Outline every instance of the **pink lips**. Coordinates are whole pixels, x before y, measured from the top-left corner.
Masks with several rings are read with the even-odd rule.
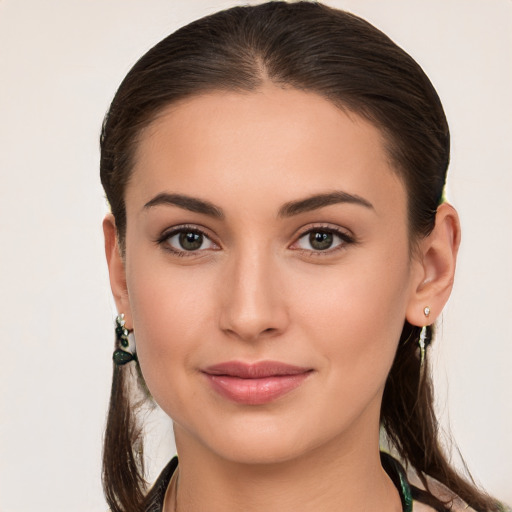
[[[202,370],[215,391],[221,395],[237,403],[255,405],[268,403],[280,397],[298,387],[312,372],[310,368],[299,367],[273,361],[264,361],[252,364],[233,361],[212,366]]]

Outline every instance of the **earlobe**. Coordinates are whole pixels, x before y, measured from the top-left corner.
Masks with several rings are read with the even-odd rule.
[[[117,232],[114,216],[111,214],[107,214],[103,221],[103,227],[105,247],[105,251],[107,262],[112,293],[116,304],[117,311],[124,314],[127,326],[129,329],[131,324],[131,313],[127,289],[125,267],[118,243]]]
[[[460,225],[456,210],[447,203],[443,203],[437,210],[435,226],[432,232],[419,243],[418,253],[411,297],[407,308],[406,319],[412,325],[420,326],[432,324],[440,314],[450,295],[453,284],[457,255],[460,242]],[[428,307],[428,316],[424,311]]]

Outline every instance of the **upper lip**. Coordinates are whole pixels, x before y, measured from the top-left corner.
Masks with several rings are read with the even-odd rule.
[[[254,379],[270,377],[296,375],[309,372],[311,368],[297,366],[275,361],[262,361],[254,363],[247,363],[236,361],[229,361],[210,366],[202,370],[205,374],[216,376],[226,376],[245,379]]]

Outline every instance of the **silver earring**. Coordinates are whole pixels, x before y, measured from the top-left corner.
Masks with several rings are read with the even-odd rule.
[[[418,342],[420,354],[420,384],[423,380],[425,368],[426,354],[426,350],[431,340],[431,331],[430,326],[426,325],[421,328],[419,339]],[[423,310],[425,317],[428,318],[431,312],[430,306],[425,306]]]
[[[113,354],[113,361],[117,366],[121,366],[133,360],[137,360],[135,349],[135,344],[133,335],[133,331],[129,331],[125,326],[125,318],[123,312],[116,317],[116,325],[115,329],[116,337],[116,349]]]
[[[427,326],[423,326],[420,333],[419,340],[418,345],[419,343],[420,355],[420,368],[423,369],[425,363],[425,359],[427,343],[427,331],[428,327]]]

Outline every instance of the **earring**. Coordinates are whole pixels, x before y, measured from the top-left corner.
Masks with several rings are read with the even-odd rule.
[[[125,321],[124,314],[122,313],[116,317],[116,326],[115,330],[116,336],[116,346],[118,347],[113,354],[113,361],[117,366],[121,366],[133,360],[137,360],[133,332],[125,328]]]
[[[425,368],[426,350],[431,340],[432,333],[431,329],[429,325],[424,325],[421,330],[418,342],[420,353],[420,382],[424,381],[423,380],[423,376]],[[429,306],[425,306],[423,310],[425,317],[428,318],[430,314],[431,310]]]
[[[420,368],[423,369],[425,361],[426,350],[427,344],[428,346],[427,337],[427,332],[428,326],[423,326],[420,333],[418,344],[419,344],[420,354]]]

